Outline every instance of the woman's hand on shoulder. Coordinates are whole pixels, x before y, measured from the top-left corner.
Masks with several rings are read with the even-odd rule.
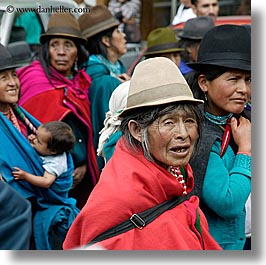
[[[231,121],[231,124],[232,134],[235,142],[238,146],[238,152],[244,152],[251,153],[251,122],[247,119],[243,117],[240,117],[237,121],[237,119],[233,117]]]

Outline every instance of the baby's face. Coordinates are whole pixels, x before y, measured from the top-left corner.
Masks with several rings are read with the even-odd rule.
[[[36,135],[34,134],[29,135],[28,140],[29,138],[30,143],[35,150],[41,155],[43,156],[47,155],[51,155],[51,151],[49,150],[47,146],[48,142],[49,141],[51,136],[49,132],[41,125],[42,126],[39,126],[36,132]]]

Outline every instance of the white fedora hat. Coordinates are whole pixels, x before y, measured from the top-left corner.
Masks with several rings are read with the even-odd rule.
[[[194,98],[191,90],[184,77],[174,62],[167,58],[163,57],[154,57],[156,58],[147,59],[141,62],[136,66],[131,79],[127,100],[127,107],[121,112],[119,116],[124,116],[127,112],[138,108],[150,106],[154,106],[178,102],[198,103],[203,103],[203,101]]]

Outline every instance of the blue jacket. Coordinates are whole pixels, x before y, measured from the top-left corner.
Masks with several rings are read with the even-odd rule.
[[[31,207],[30,202],[21,196],[13,189],[6,183],[0,180],[0,250],[30,250],[30,239],[32,231],[32,218]]]
[[[181,60],[179,68],[182,74],[184,75],[192,71],[192,69],[182,60]]]

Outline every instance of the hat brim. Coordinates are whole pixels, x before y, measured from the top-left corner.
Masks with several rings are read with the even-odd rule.
[[[16,61],[14,59],[10,58],[5,58],[7,59],[2,59],[0,65],[0,71],[16,68],[22,67],[22,64],[18,63],[16,63]],[[2,66],[1,64],[2,62]]]
[[[133,111],[133,110],[137,110],[144,107],[148,107],[161,105],[172,104],[179,102],[186,102],[190,103],[201,104],[205,102],[203,100],[195,99],[191,98],[193,97],[183,96],[179,96],[177,97],[169,98],[168,97],[166,101],[165,99],[153,101],[143,104],[141,104],[134,106],[126,108],[119,114],[119,117],[123,117],[126,116],[127,113]]]
[[[11,69],[15,68],[13,69],[21,67],[24,65],[20,64],[15,64],[17,65],[12,65],[1,67],[0,66],[0,71],[2,71]]]
[[[87,39],[99,33],[111,28],[119,26],[119,21],[114,18],[112,18],[107,20],[106,20],[93,26],[89,27],[86,29],[82,31],[82,36]]]
[[[201,36],[190,36],[184,35],[180,33],[178,36],[178,37],[182,39],[195,40],[202,40],[203,37]]]
[[[57,38],[55,37],[62,38],[66,38],[75,39],[81,43],[84,44],[88,41],[85,38],[76,36],[76,35],[69,34],[65,33],[61,34],[57,33],[45,33],[40,36],[40,41],[42,44],[46,42],[48,40],[52,38]]]
[[[153,55],[153,54],[155,55],[167,53],[170,53],[181,52],[185,50],[182,48],[173,48],[172,49],[168,49],[162,50],[148,52],[150,51],[146,50],[148,51],[144,53],[144,56],[149,55]]]
[[[197,62],[191,63],[187,63],[187,65],[191,68],[195,70],[199,70],[199,71],[203,68],[209,67],[211,66],[226,67],[226,68],[242,70],[247,71],[251,71],[251,66],[250,62],[245,61],[241,60],[235,60],[232,62],[221,61],[215,62],[216,61],[209,63]]]

